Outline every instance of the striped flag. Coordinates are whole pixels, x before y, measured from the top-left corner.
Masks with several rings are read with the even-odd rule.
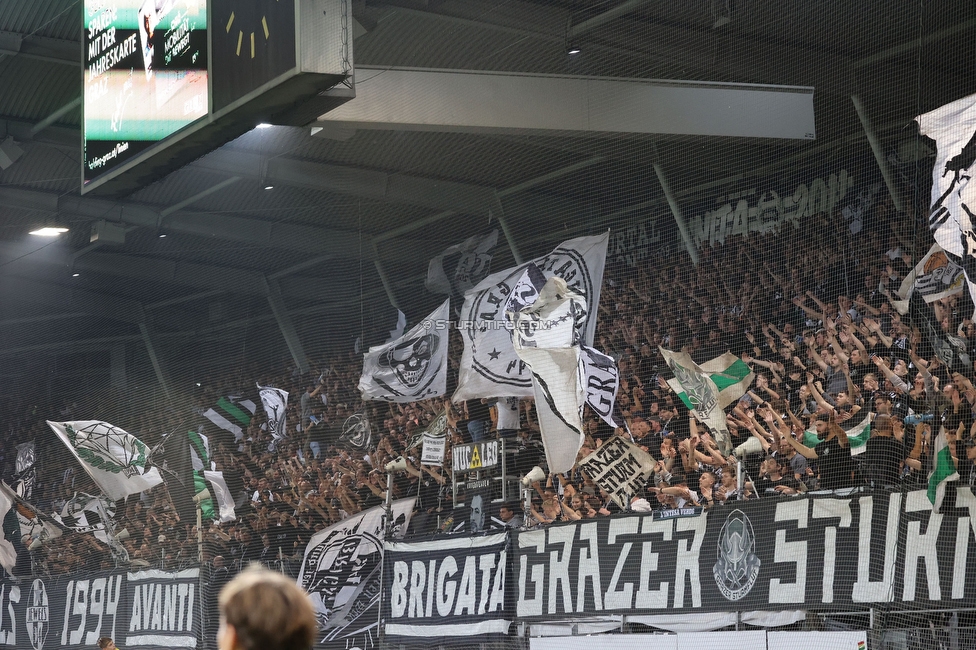
[[[931,455],[933,460],[932,471],[929,476],[928,497],[933,506],[934,512],[939,512],[941,507],[947,483],[959,480],[959,475],[956,470],[948,444],[944,426],[940,426],[939,433],[932,444]]]
[[[202,413],[211,423],[223,430],[231,433],[236,441],[242,440],[244,431],[247,427],[256,411],[256,405],[252,400],[231,396],[220,398],[215,406]]]
[[[676,377],[668,380],[668,384],[687,406],[694,416],[712,431],[723,455],[731,451],[731,440],[727,427],[724,409],[737,400],[746,392],[754,377],[752,369],[740,359],[730,353],[725,353],[698,366],[686,352],[674,352],[659,348],[663,357]]]
[[[217,471],[214,463],[210,460],[209,439],[205,435],[192,431],[188,433],[190,444],[191,459],[196,493],[203,491],[209,483],[214,498],[204,500],[200,503],[202,517],[218,520],[223,523],[236,520],[234,502],[221,471]],[[218,510],[214,511],[214,499],[216,500]]]

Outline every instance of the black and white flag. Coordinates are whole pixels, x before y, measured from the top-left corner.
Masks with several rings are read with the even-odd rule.
[[[17,453],[15,463],[14,489],[18,496],[29,501],[33,498],[33,488],[36,482],[37,470],[35,466],[36,458],[36,448],[34,440],[16,445]]]
[[[553,277],[548,280],[534,304],[521,310],[515,317],[514,348],[519,358],[526,363],[532,374],[532,385],[543,443],[550,471],[557,473],[570,471],[575,465],[577,454],[583,443],[582,411],[586,399],[578,334],[586,324],[586,307],[584,297],[571,291],[563,278]]]
[[[450,298],[432,313],[401,337],[387,344],[373,347],[364,356],[363,373],[358,385],[364,399],[404,403],[442,395],[446,392],[447,380],[447,359]]]
[[[343,445],[357,451],[367,451],[372,448],[371,425],[365,413],[357,413],[347,417],[342,426],[342,430],[338,440],[339,444]]]
[[[450,246],[439,255],[430,261],[426,282],[426,288],[433,293],[440,293],[452,295],[461,295],[482,281],[489,273],[492,256],[490,252],[497,242],[498,231],[494,230],[487,235],[475,235],[456,245]]]
[[[515,352],[505,313],[505,305],[517,284],[523,279],[530,264],[534,264],[546,278],[559,277],[565,280],[570,290],[583,297],[586,310],[590,315],[581,332],[581,344],[592,345],[594,336],[609,233],[597,236],[581,237],[563,242],[550,253],[525,264],[490,275],[465,295],[459,323],[464,347],[457,390],[451,398],[456,401],[504,396],[529,397],[533,395],[532,376],[525,362]]]
[[[391,531],[393,537],[401,537],[408,527],[416,498],[396,500],[391,507],[393,521],[387,526],[385,506],[378,506],[351,516],[315,534],[307,545],[296,583],[310,596],[319,624],[319,636],[317,645],[338,644],[330,647],[359,648],[370,648],[378,645],[377,627],[382,583],[383,542],[387,531]]]
[[[283,438],[287,436],[286,422],[286,413],[288,397],[288,392],[282,389],[258,384],[259,395],[268,419],[268,425],[269,431],[275,440]]]
[[[976,93],[957,100],[916,118],[921,134],[935,140],[937,151],[933,172],[932,200],[929,216],[929,225],[935,240],[954,262],[959,260],[966,274],[970,295],[976,303],[976,227],[972,215],[976,214],[976,184],[971,183],[976,165]]]
[[[642,493],[654,469],[655,461],[648,453],[622,436],[615,436],[581,460],[578,467],[616,502],[623,511],[630,507],[632,496]]]
[[[625,427],[625,421],[616,406],[616,400],[619,384],[619,373],[614,359],[591,347],[582,345],[580,359],[581,367],[580,372],[583,378],[587,403],[594,412],[613,428]]]

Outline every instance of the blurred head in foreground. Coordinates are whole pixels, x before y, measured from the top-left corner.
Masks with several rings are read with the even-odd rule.
[[[237,576],[222,589],[219,596],[220,627],[217,638],[219,650],[305,650],[312,647],[316,636],[317,624],[312,606],[306,594],[292,581],[278,573],[252,566]]]

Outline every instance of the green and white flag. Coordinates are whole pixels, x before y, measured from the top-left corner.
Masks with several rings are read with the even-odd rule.
[[[864,417],[862,421],[855,425],[845,431],[849,441],[852,456],[866,452],[866,444],[871,434],[871,414],[869,411]],[[812,449],[822,441],[818,436],[815,429],[808,429],[804,431],[802,443],[806,446]]]
[[[142,492],[164,482],[155,466],[147,469],[146,461],[149,450],[142,441],[118,427],[103,421],[84,421],[56,422],[46,422],[78,460],[84,469],[107,496],[114,501]]]
[[[944,426],[940,426],[940,430],[932,445],[931,454],[933,461],[932,471],[929,476],[928,499],[933,505],[933,510],[939,513],[944,495],[947,483],[959,480],[959,475],[956,470],[947,441]]]
[[[662,355],[675,376],[667,382],[696,418],[713,432],[722,454],[731,452],[731,441],[726,422],[725,408],[743,396],[752,382],[754,374],[751,368],[740,359],[730,353],[725,353],[698,366],[687,353],[669,351],[659,347]]]
[[[236,441],[241,441],[245,430],[256,411],[256,404],[251,400],[233,396],[229,397],[221,397],[215,406],[202,413],[211,423],[233,435]]]
[[[233,499],[221,472],[215,469],[215,464],[210,461],[209,442],[208,438],[204,435],[192,431],[188,433],[190,444],[190,449],[195,493],[200,493],[209,486],[213,495],[217,502],[218,509],[215,513],[213,499],[206,499],[200,502],[201,517],[208,519],[219,519],[220,523],[225,523],[236,520],[236,513]]]

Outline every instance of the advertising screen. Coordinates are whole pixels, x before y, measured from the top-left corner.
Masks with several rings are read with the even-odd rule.
[[[83,183],[87,184],[136,156],[161,140],[208,113],[207,0],[85,0],[83,46],[84,68],[84,138]]]

